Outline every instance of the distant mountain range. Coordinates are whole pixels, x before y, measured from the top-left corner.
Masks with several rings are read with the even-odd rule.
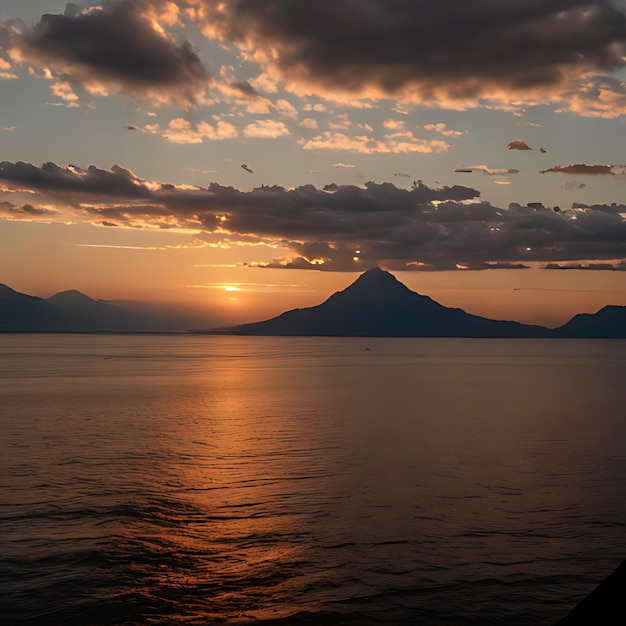
[[[148,332],[171,331],[202,326],[197,317],[193,321],[159,308],[127,302],[121,304],[95,300],[75,290],[63,291],[45,299],[20,293],[5,285],[0,284],[0,331],[98,332]]]
[[[430,298],[411,291],[391,274],[379,268],[373,268],[363,274],[347,288],[334,294],[318,306],[288,311],[269,320],[201,332],[216,334],[287,336],[441,337],[522,338],[626,338],[626,306],[607,306],[594,314],[579,314],[557,329],[508,321],[500,321],[469,314],[460,309],[445,307]],[[192,329],[188,320],[176,319],[150,311],[140,311],[132,306],[94,300],[76,290],[65,291],[44,299],[20,293],[0,284],[0,331],[113,332],[150,332]]]

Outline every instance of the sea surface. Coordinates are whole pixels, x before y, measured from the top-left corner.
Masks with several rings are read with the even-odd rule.
[[[552,625],[618,566],[626,552],[626,340],[567,340],[287,338],[166,335],[126,336],[118,335],[0,334],[0,621],[5,624],[131,625],[174,624],[514,625]]]

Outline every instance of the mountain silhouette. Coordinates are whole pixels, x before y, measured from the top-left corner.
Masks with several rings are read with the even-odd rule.
[[[249,335],[295,335],[411,337],[550,337],[550,331],[540,326],[527,325],[511,321],[497,321],[469,314],[459,309],[445,307],[430,298],[411,291],[391,274],[379,268],[373,268],[364,273],[352,284],[342,291],[335,293],[320,305],[304,309],[291,310],[269,320],[236,326],[231,332]]]
[[[621,306],[607,305],[594,314],[581,313],[575,316],[565,324],[554,331],[555,336],[566,338],[626,338],[626,307]]]
[[[61,321],[61,315],[58,309],[41,298],[20,293],[3,284],[0,284],[0,328],[7,330],[24,330],[56,327]]]
[[[122,331],[139,330],[145,328],[145,320],[142,321],[140,317],[124,309],[89,297],[77,290],[70,290],[57,293],[45,300],[45,301],[64,313],[62,326],[73,331],[95,331],[99,330],[112,331]]]
[[[93,332],[149,332],[184,328],[183,323],[175,328],[170,325],[162,313],[158,314],[149,312],[141,313],[131,309],[132,303],[125,307],[93,299],[76,290],[63,291],[45,299],[20,293],[5,285],[0,285],[0,330],[7,331]]]
[[[102,305],[108,308],[108,305],[95,300],[76,290],[66,290],[68,291],[59,292],[45,299],[47,302],[59,308],[70,311],[87,312],[100,310]]]
[[[449,337],[519,338],[626,338],[626,306],[606,306],[594,314],[579,314],[560,327],[552,330],[541,326],[489,319],[467,313],[460,309],[445,307],[428,297],[411,291],[391,274],[379,268],[372,268],[345,289],[334,294],[321,304],[313,307],[288,311],[268,320],[199,332],[214,334],[285,336]],[[63,291],[45,299],[20,293],[0,283],[0,331],[101,332],[157,332],[180,331],[191,328],[206,328],[199,313],[192,316],[149,305],[126,301],[107,302],[95,300],[76,290]]]

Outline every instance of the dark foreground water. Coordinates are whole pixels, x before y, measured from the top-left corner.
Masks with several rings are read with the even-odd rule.
[[[4,335],[0,337],[0,617],[6,624],[321,624],[528,625],[553,624],[617,566],[626,553],[626,341],[277,338],[155,336]]]

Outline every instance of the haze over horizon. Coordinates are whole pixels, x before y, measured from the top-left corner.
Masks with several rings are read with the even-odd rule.
[[[626,305],[626,158],[623,147],[626,113],[626,4],[622,0],[543,2],[531,0],[428,3],[409,0],[315,3],[190,0],[112,0],[70,3],[47,0],[5,0],[0,11],[0,282],[20,292],[44,297],[73,288],[95,299],[155,301],[205,311],[208,319],[221,323],[254,322],[293,308],[316,305],[375,265],[390,271],[413,291],[480,316],[556,327],[580,312],[594,312],[606,304]]]

